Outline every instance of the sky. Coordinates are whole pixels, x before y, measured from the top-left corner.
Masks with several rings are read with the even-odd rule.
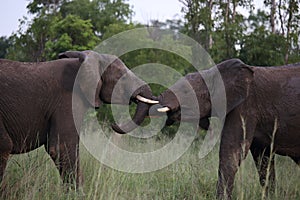
[[[132,6],[135,13],[133,20],[134,21],[142,22],[147,24],[151,19],[160,19],[162,22],[166,19],[171,19],[182,16],[181,11],[182,4],[177,0],[129,0],[128,3]],[[19,24],[19,19],[22,19],[24,15],[28,16],[26,8],[27,4],[28,4],[28,0],[6,0],[1,3],[0,12],[0,36],[9,36],[13,32],[17,32]]]
[[[25,0],[10,0],[8,1],[3,1],[1,2],[0,13],[0,36],[8,36],[14,31],[16,32],[18,28],[19,23],[19,19],[21,19],[25,14],[26,16],[26,6],[29,2]]]
[[[133,17],[133,21],[141,22],[142,23],[147,24],[153,19],[159,19],[160,21],[164,21],[167,19],[181,18],[183,15],[181,12],[182,4],[177,0],[128,0],[127,2],[132,6],[135,13]],[[28,0],[2,0],[0,11],[0,36],[9,36],[13,32],[17,32],[19,24],[19,19],[23,19],[23,16],[28,16],[27,12],[26,7],[28,3]],[[256,0],[254,2],[260,2],[260,5],[262,1]]]

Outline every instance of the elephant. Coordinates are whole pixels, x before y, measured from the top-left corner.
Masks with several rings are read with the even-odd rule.
[[[77,130],[80,126],[86,112],[90,108],[99,108],[102,103],[123,104],[127,106],[131,101],[137,103],[136,113],[133,117],[133,122],[128,122],[126,127],[129,131],[141,123],[140,119],[144,118],[148,111],[152,96],[151,88],[143,81],[132,73],[118,57],[112,55],[102,54],[89,50],[87,51],[68,51],[60,54],[59,59],[51,61],[34,63],[13,61],[4,59],[0,59],[0,90],[1,94],[0,101],[0,184],[2,181],[4,173],[10,154],[16,154],[25,153],[44,145],[47,152],[55,163],[59,171],[64,183],[74,185],[80,186],[82,178],[79,165],[79,135]],[[112,99],[112,94],[118,81],[119,82],[119,89],[115,89],[117,94]],[[76,102],[76,118],[72,111],[72,104]],[[117,124],[112,127],[118,128]]]
[[[158,112],[167,113],[168,118],[165,125],[169,125],[179,121],[185,121],[193,123],[198,122],[199,126],[205,129],[209,129],[209,121],[211,117],[219,117],[224,119],[224,123],[220,137],[219,162],[217,189],[217,199],[231,199],[235,175],[241,163],[246,157],[249,149],[254,160],[259,176],[260,184],[266,187],[268,193],[273,192],[275,185],[275,168],[274,155],[277,154],[289,157],[299,165],[300,159],[300,63],[281,66],[266,67],[252,66],[245,64],[240,59],[230,59],[220,63],[209,69],[188,74],[158,96],[155,100],[159,100],[161,107],[156,108]],[[196,97],[199,112],[195,112],[190,101],[186,97],[192,96],[193,91]],[[219,74],[222,77],[225,98],[220,98],[221,89],[218,78]],[[225,105],[223,116],[213,108],[213,102],[216,107],[220,107],[222,103]],[[189,83],[192,89],[190,91],[185,83]],[[184,107],[185,113],[180,112]]]

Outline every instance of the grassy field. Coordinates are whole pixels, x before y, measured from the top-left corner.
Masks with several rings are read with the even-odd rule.
[[[84,179],[83,193],[79,191],[68,191],[63,187],[58,173],[54,165],[47,154],[45,153],[44,148],[40,148],[28,154],[16,155],[12,156],[9,161],[4,179],[6,184],[6,188],[0,199],[11,200],[64,200],[83,199],[108,200],[112,199],[123,200],[129,200],[133,199],[138,200],[162,200],[185,200],[199,199],[202,200],[215,199],[215,188],[217,180],[218,158],[218,146],[205,158],[200,160],[198,156],[200,141],[195,141],[189,149],[182,157],[172,164],[160,170],[154,172],[141,174],[132,174],[117,171],[101,164],[88,153],[85,148],[81,145],[81,166],[83,170]],[[300,199],[300,169],[292,160],[286,157],[276,156],[276,166],[277,180],[276,193],[268,199],[288,200]],[[262,189],[259,184],[258,176],[250,153],[247,158],[242,164],[235,179],[234,195],[234,199],[262,199]],[[157,143],[165,142],[163,137]],[[131,141],[132,145],[141,145],[135,143]]]

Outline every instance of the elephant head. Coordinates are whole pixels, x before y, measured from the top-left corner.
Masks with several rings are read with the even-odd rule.
[[[133,74],[125,65],[122,61],[115,56],[106,54],[102,54],[92,51],[85,51],[81,52],[77,51],[69,51],[59,54],[59,58],[78,58],[82,64],[77,75],[80,90],[83,92],[90,105],[94,107],[99,107],[101,103],[114,104],[120,104],[124,105],[128,104],[132,101],[137,103],[136,111],[131,121],[119,127],[119,126],[113,123],[112,128],[119,133],[126,133],[132,130],[142,123],[148,112],[150,104],[158,103],[157,101],[151,100],[152,94],[150,87],[143,81]]]
[[[224,105],[225,109],[223,115],[225,115],[246,100],[250,91],[250,87],[253,77],[253,71],[250,66],[247,65],[237,59],[232,59],[223,62],[208,70],[204,70],[203,72],[197,72],[189,74],[179,80],[172,86],[161,94],[155,99],[159,101],[162,107],[157,109],[158,112],[167,113],[168,117],[166,125],[170,125],[177,121],[189,121],[187,122],[199,121],[200,127],[207,130],[209,126],[209,117],[214,116],[221,117],[222,113],[218,113],[218,109]],[[192,101],[192,96],[196,96],[196,102]],[[185,113],[180,112],[185,108]],[[195,109],[198,107],[198,113]],[[197,103],[196,107],[193,105]]]

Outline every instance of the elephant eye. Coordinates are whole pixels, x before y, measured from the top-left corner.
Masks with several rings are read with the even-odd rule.
[[[189,93],[189,90],[185,89],[184,88],[183,92],[185,95]]]

